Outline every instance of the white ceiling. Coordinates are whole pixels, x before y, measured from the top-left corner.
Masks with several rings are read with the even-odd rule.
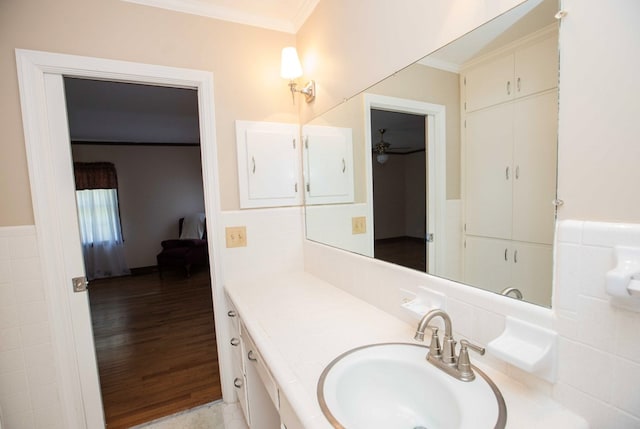
[[[296,33],[314,9],[319,0],[122,0],[130,2],[213,18],[259,27],[290,33]]]

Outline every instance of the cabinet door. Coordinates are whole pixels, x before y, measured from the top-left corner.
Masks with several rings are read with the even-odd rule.
[[[507,101],[513,98],[514,94],[514,84],[513,80],[514,72],[514,58],[513,54],[508,54],[473,67],[463,74],[463,82],[465,89],[465,104],[467,113],[473,111]]]
[[[553,251],[551,245],[542,245],[530,243],[526,243],[513,241],[513,258],[512,279],[511,286],[518,288],[523,293],[523,300],[548,307],[551,305],[551,295],[553,268]]]
[[[296,414],[288,400],[285,396],[281,394],[281,406],[280,410],[281,424],[281,429],[304,429],[304,426],[301,421]]]
[[[305,200],[306,204],[350,203],[354,201],[354,182],[353,161],[352,130],[348,128],[321,126],[305,126],[303,130],[304,140]]]
[[[558,44],[557,33],[542,40],[519,49],[515,53],[515,83],[516,97],[521,97],[558,87]]]
[[[238,172],[240,192],[240,208],[283,206],[300,204],[302,192],[298,190],[299,160],[297,147],[298,133],[298,126],[294,124],[285,124],[261,122],[236,121],[238,160]]]
[[[507,239],[511,239],[512,217],[512,177],[513,113],[512,106],[508,103],[468,114],[466,122],[465,157],[465,219],[467,234]]]
[[[465,268],[464,277],[464,282],[481,288],[498,293],[510,284],[512,259],[511,244],[510,240],[503,240],[480,237],[475,237],[467,235],[465,238],[465,249],[464,264]]]
[[[280,417],[278,411],[275,407],[264,385],[261,380],[256,367],[252,362],[246,362],[246,366],[247,394],[251,424],[250,425],[251,429],[276,429],[280,427]]]
[[[513,196],[513,240],[547,244],[552,244],[553,240],[555,217],[555,208],[552,203],[556,195],[557,157],[557,118],[558,107],[556,90],[514,102],[514,165]]]

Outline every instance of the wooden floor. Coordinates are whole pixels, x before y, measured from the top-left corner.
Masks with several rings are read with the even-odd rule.
[[[396,237],[385,239],[376,239],[374,245],[374,252],[375,258],[424,272],[426,272],[426,242],[422,239],[411,237]]]
[[[207,268],[195,272],[189,280],[180,272],[166,272],[162,281],[157,273],[92,281],[89,290],[90,304],[105,415],[108,429],[126,428],[222,398],[220,383],[209,274]]]

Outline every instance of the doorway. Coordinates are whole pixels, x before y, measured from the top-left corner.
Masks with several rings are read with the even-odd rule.
[[[64,417],[70,427],[87,428],[104,427],[104,422],[87,295],[82,292],[73,292],[70,279],[84,276],[74,192],[74,186],[62,76],[102,79],[197,89],[198,99],[204,192],[209,239],[211,286],[213,290],[213,307],[223,308],[224,304],[219,266],[218,231],[213,225],[219,225],[218,169],[217,165],[213,100],[213,77],[210,72],[33,51],[16,50],[25,137],[33,203],[43,274],[48,280],[47,303],[51,321],[52,339]],[[232,381],[225,371],[231,364],[227,351],[218,354],[223,392],[227,401],[233,400]],[[221,334],[216,339],[219,351],[228,340],[226,317],[215,312],[215,324]]]
[[[373,111],[379,111],[417,116],[419,121],[423,121],[425,125],[425,134],[426,173],[426,217],[426,226],[425,235],[421,240],[418,247],[426,247],[425,265],[429,274],[438,275],[444,271],[446,238],[445,233],[446,199],[446,115],[445,106],[431,103],[372,94],[364,94],[365,141],[370,149],[365,150],[365,171],[367,184],[368,217],[376,224],[374,209],[375,202],[373,176],[373,163],[378,161],[374,149],[376,144],[380,139],[379,128],[374,130],[373,119]],[[404,146],[400,142],[397,146]]]
[[[126,428],[221,399],[221,395],[210,280],[207,262],[205,216],[200,150],[197,91],[193,89],[64,77],[64,86],[78,204],[85,269],[90,285],[88,292],[105,419],[109,428]],[[176,248],[181,242],[198,246],[187,251],[198,255],[180,267],[181,249]],[[155,256],[167,246],[165,253],[171,265],[159,273]],[[113,198],[102,198],[108,192]]]
[[[427,156],[426,150],[427,128],[427,115],[371,109],[371,134],[380,136],[374,140],[372,166],[374,220],[374,257],[378,259],[428,273],[429,221],[427,217]]]

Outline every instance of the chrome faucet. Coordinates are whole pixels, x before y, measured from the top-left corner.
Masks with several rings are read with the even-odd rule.
[[[431,340],[428,353],[426,357],[428,361],[448,374],[462,381],[471,381],[476,378],[471,366],[468,353],[469,348],[475,351],[481,355],[485,354],[485,349],[479,346],[473,344],[464,339],[460,341],[461,346],[459,354],[456,358],[456,342],[453,338],[452,333],[452,326],[450,317],[445,311],[438,309],[430,311],[423,316],[418,325],[414,338],[416,340],[423,341],[425,328],[429,328],[432,332]],[[439,317],[443,319],[445,331],[441,347],[438,334],[438,328],[429,324],[435,317]]]

